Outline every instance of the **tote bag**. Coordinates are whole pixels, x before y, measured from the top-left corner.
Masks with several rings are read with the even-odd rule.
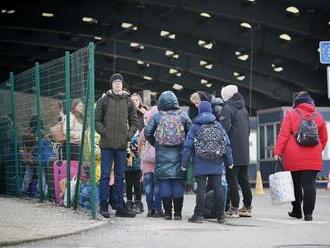
[[[294,190],[293,182],[291,174],[289,171],[282,171],[276,172],[276,170],[278,162],[276,162],[274,173],[269,176],[269,182],[270,194],[272,202],[275,205],[280,205],[288,203],[295,201]]]

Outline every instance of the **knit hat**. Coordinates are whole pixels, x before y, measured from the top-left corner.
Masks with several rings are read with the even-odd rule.
[[[198,109],[198,114],[204,113],[204,112],[208,113],[212,113],[212,109],[211,104],[207,101],[201,101]]]
[[[201,101],[210,101],[212,96],[206,92],[202,91],[197,91],[197,92],[199,96]]]
[[[124,79],[123,76],[119,73],[114,73],[110,78],[110,82],[112,85],[113,81],[118,80],[122,81],[123,83]]]
[[[221,91],[221,95],[222,99],[226,102],[227,101],[231,98],[237,93],[238,93],[238,89],[236,85],[228,85],[224,87],[223,87]]]
[[[293,108],[297,107],[299,104],[303,103],[307,103],[313,105],[311,106],[315,106],[314,102],[310,95],[307,91],[301,91],[303,92],[299,92],[297,96],[295,98],[293,104]]]

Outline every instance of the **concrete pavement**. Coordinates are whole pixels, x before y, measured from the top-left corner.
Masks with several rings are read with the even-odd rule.
[[[253,207],[253,217],[249,218],[229,219],[227,225],[222,225],[212,221],[206,221],[201,224],[191,224],[186,221],[191,215],[194,207],[195,195],[191,194],[185,196],[183,216],[184,221],[168,221],[161,219],[147,218],[145,213],[135,218],[117,218],[113,217],[107,220],[107,224],[99,228],[94,229],[74,235],[56,239],[22,244],[17,247],[97,247],[136,248],[140,247],[149,248],[174,248],[198,248],[215,247],[219,248],[232,247],[259,247],[264,248],[273,247],[316,247],[321,248],[330,247],[330,192],[326,192],[324,190],[318,190],[316,207],[314,215],[314,221],[310,222],[289,218],[287,213],[290,209],[290,205],[272,207],[268,192],[263,196],[254,196]]]

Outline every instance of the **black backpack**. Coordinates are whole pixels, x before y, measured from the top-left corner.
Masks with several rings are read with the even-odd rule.
[[[311,147],[315,146],[319,144],[319,140],[318,129],[316,124],[314,120],[315,113],[311,114],[310,120],[307,120],[305,115],[297,109],[296,110],[302,117],[298,130],[295,134],[294,136],[296,141],[299,145],[307,147]]]
[[[226,148],[227,142],[223,133],[219,128],[214,125],[216,124],[203,124],[200,129],[198,134],[194,141],[194,146],[195,152],[197,156],[204,160],[217,160],[222,159],[224,155],[226,152]]]

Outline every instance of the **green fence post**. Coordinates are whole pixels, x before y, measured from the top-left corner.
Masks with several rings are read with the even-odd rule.
[[[36,98],[36,102],[37,122],[37,129],[38,159],[38,170],[37,168],[38,176],[38,181],[39,187],[38,189],[41,203],[43,201],[44,197],[43,185],[44,181],[42,177],[43,173],[42,173],[44,168],[42,168],[42,151],[41,147],[42,143],[41,119],[41,113],[40,92],[40,67],[38,62],[36,63],[35,64],[35,71],[34,69],[35,77],[35,82]]]
[[[14,142],[14,156],[15,174],[16,194],[17,195],[19,195],[20,191],[20,186],[19,184],[20,180],[19,175],[19,171],[18,150],[18,140],[17,135],[16,116],[16,109],[15,94],[14,75],[11,71],[10,73],[11,101],[11,107],[13,126],[13,130],[12,130]]]
[[[90,155],[90,159],[91,181],[91,195],[90,202],[91,204],[92,218],[96,218],[96,189],[95,168],[95,119],[94,104],[91,104],[90,109],[90,139],[91,143],[90,147],[91,151]],[[90,102],[94,103],[95,99],[94,84],[94,53],[95,47],[94,43],[89,43],[88,48],[88,83],[90,91]]]
[[[79,154],[79,160],[77,176],[77,180],[75,189],[74,200],[74,210],[78,209],[77,208],[78,203],[79,199],[79,186],[80,182],[81,168],[83,160],[83,153],[85,141],[85,135],[87,120],[88,108],[89,110],[90,88],[89,90],[90,85],[88,83],[87,85],[87,91],[85,105],[83,122],[83,126],[81,138],[81,144]]]
[[[67,179],[66,183],[67,197],[67,207],[70,208],[71,206],[71,175],[70,170],[71,166],[70,135],[70,112],[71,100],[70,79],[70,56],[69,52],[65,52],[65,81],[66,87],[65,85],[66,91],[66,159]]]

